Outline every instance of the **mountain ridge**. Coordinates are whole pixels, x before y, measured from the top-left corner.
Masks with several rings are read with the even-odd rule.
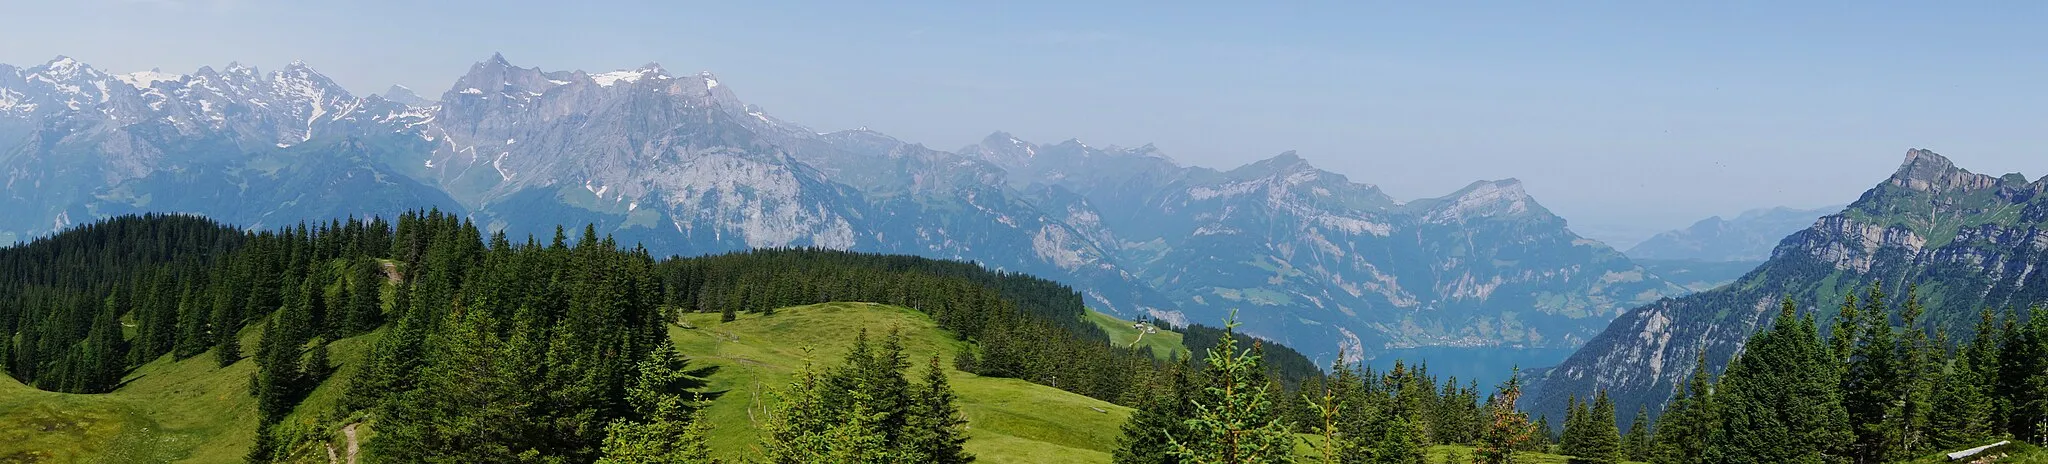
[[[2048,195],[2048,182],[2027,182],[2022,174],[1997,177],[1971,173],[1932,151],[1912,149],[1897,171],[1840,212],[1822,217],[1811,226],[1782,239],[1770,259],[1731,285],[1675,299],[1667,299],[1629,310],[1559,366],[1542,375],[1532,387],[1532,403],[1537,411],[1560,411],[1568,394],[1606,388],[1623,408],[1643,406],[1656,410],[1692,372],[1692,358],[1705,355],[1710,369],[1719,370],[1768,319],[1781,299],[1790,298],[1803,310],[1817,314],[1825,326],[1843,297],[1880,281],[1890,295],[1905,295],[1908,286],[1916,286],[1927,309],[1925,327],[1955,332],[1974,325],[1978,310],[2048,301],[2048,275],[2034,271],[2048,265]]]
[[[236,63],[182,75],[159,73],[117,78],[72,60],[0,75],[0,116],[0,151],[10,182],[0,227],[20,239],[107,214],[172,209],[254,226],[298,219],[383,213],[408,202],[468,215],[490,230],[546,235],[534,224],[585,223],[661,253],[698,254],[764,247],[824,247],[969,260],[1071,282],[1107,313],[1185,321],[1217,321],[1234,309],[1245,308],[1248,331],[1327,355],[1340,348],[1354,359],[1383,348],[1430,345],[1572,346],[1627,303],[1682,292],[1599,243],[1574,234],[1511,179],[1477,182],[1444,197],[1399,201],[1374,186],[1316,167],[1292,151],[1223,171],[1179,164],[1154,145],[1095,147],[1074,139],[1038,145],[999,131],[957,151],[940,151],[863,129],[822,133],[766,114],[709,73],[672,74],[658,64],[601,72],[522,68],[496,53],[474,64],[428,107],[408,89],[358,97],[301,62],[267,73]],[[280,199],[270,192],[320,191],[346,185],[352,195]],[[70,87],[13,83],[30,73]],[[320,169],[291,168],[317,159]]]

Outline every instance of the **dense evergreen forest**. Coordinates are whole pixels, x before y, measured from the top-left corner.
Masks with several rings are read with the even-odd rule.
[[[770,462],[968,462],[965,426],[941,365],[987,376],[1016,378],[1136,408],[1114,457],[1120,463],[1268,462],[1421,463],[1430,445],[1469,445],[1471,456],[1448,456],[1454,462],[1507,463],[1516,453],[1552,452],[1586,463],[1895,462],[2004,439],[2040,443],[2048,437],[2048,324],[2037,310],[1983,311],[1968,339],[1952,340],[1920,317],[1928,312],[1913,291],[1894,299],[1879,287],[1843,301],[1831,327],[1818,327],[1816,310],[1790,305],[1718,377],[1702,370],[1663,411],[1618,411],[1603,391],[1573,401],[1559,422],[1518,412],[1519,379],[1489,388],[1432,375],[1426,365],[1399,364],[1379,372],[1339,359],[1326,373],[1292,350],[1238,334],[1231,327],[1180,327],[1194,359],[1160,358],[1148,351],[1113,346],[1100,329],[1083,319],[1082,296],[1059,283],[957,262],[812,249],[762,250],[707,257],[658,259],[585,229],[574,237],[561,228],[545,242],[485,234],[461,217],[426,210],[397,218],[335,221],[254,233],[187,216],[130,216],[89,224],[0,253],[0,370],[38,389],[78,393],[111,392],[132,369],[157,359],[210,356],[221,365],[254,362],[249,388],[261,417],[250,463],[312,458],[320,429],[338,423],[374,423],[367,452],[385,462],[710,462],[699,408],[720,392],[706,391],[705,375],[666,335],[684,312],[771,314],[779,308],[838,301],[880,302],[921,311],[968,347],[947,359],[908,360],[895,334],[862,334],[842,361],[800,371],[759,414],[760,457]],[[328,343],[368,334],[377,340],[353,375],[338,379],[342,393],[333,410],[307,411],[298,404],[336,374]]]
[[[1172,367],[1149,352],[1113,347],[1101,331],[1083,319],[1082,297],[1069,287],[1035,277],[991,271],[966,263],[822,250],[765,250],[696,258],[655,259],[639,248],[624,248],[588,228],[577,238],[560,229],[546,242],[487,236],[461,217],[428,210],[404,215],[392,223],[379,218],[302,225],[251,233],[195,217],[163,215],[119,217],[0,251],[0,332],[13,335],[0,344],[0,370],[39,389],[78,393],[110,392],[128,371],[161,357],[190,358],[210,352],[223,367],[249,357],[258,367],[249,384],[262,420],[250,461],[265,462],[307,452],[317,427],[282,420],[335,371],[326,348],[334,340],[375,332],[380,336],[334,411],[316,411],[314,423],[375,421],[378,436],[368,444],[374,455],[401,462],[592,461],[605,456],[607,444],[642,429],[685,431],[702,383],[663,334],[680,312],[773,312],[776,308],[835,301],[868,301],[921,310],[973,348],[944,361],[980,375],[1018,378],[1114,402],[1134,404],[1155,372]],[[1299,353],[1276,346],[1273,364],[1311,367],[1274,376],[1300,380],[1320,375]],[[894,441],[901,417],[880,424]],[[888,374],[870,374],[863,381],[895,385]],[[240,347],[244,332],[257,334],[255,346]],[[833,409],[862,402],[833,397]]]
[[[1616,425],[1622,417],[1603,390],[1584,401],[1573,397],[1561,427],[1514,410],[1520,382],[1512,378],[1475,407],[1473,388],[1458,388],[1454,380],[1432,392],[1425,368],[1361,373],[1339,362],[1329,377],[1308,382],[1291,397],[1260,377],[1256,358],[1231,359],[1234,343],[1228,340],[1211,353],[1209,368],[1168,370],[1125,429],[1118,463],[1291,462],[1296,454],[1281,444],[1289,434],[1308,434],[1323,463],[1423,463],[1423,446],[1438,444],[1475,445],[1472,457],[1448,456],[1445,462],[1508,463],[1516,452],[1551,451],[1582,463],[1647,462],[1661,464],[1748,463],[1899,463],[2006,440],[2038,444],[2048,441],[2048,316],[2042,311],[1982,311],[1970,338],[1956,343],[1919,318],[1927,311],[1911,287],[1903,298],[1891,298],[1875,283],[1862,298],[1845,298],[1835,325],[1823,331],[1812,308],[1803,311],[1788,300],[1772,325],[1752,338],[1728,369],[1717,377],[1702,369],[1659,415],[1635,410],[1625,433]],[[1223,445],[1205,442],[1215,437],[1232,437]]]

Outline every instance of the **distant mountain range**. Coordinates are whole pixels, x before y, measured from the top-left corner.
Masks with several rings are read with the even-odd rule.
[[[1812,209],[1797,209],[1782,207],[1746,211],[1731,220],[1715,216],[1696,222],[1687,228],[1660,233],[1628,249],[1626,253],[1631,258],[1642,260],[1685,260],[1715,262],[1760,262],[1769,258],[1772,250],[1785,236],[1811,226],[1818,218],[1842,210],[1843,204]]]
[[[1090,146],[1079,141],[1036,144],[999,132],[959,151],[936,150],[867,130],[817,132],[750,106],[711,73],[674,74],[656,65],[599,73],[521,68],[492,55],[432,100],[398,86],[381,95],[355,96],[301,62],[270,73],[236,64],[181,74],[154,71],[116,75],[65,57],[34,67],[0,66],[0,240],[38,237],[95,218],[148,210],[195,213],[250,227],[433,207],[466,215],[488,229],[518,234],[552,234],[556,223],[586,223],[659,254],[701,254],[760,247],[821,247],[958,259],[1057,279],[1083,289],[1092,305],[1114,314],[1213,323],[1235,310],[1247,331],[1328,358],[1341,348],[1358,357],[1411,346],[1573,348],[1594,335],[1624,309],[1686,292],[1599,242],[1578,236],[1511,179],[1478,182],[1443,197],[1402,201],[1287,153],[1227,171],[1180,165],[1155,147]]]
[[[1928,312],[1922,319],[1926,328],[1959,334],[1973,326],[1980,309],[2026,307],[2048,299],[2048,247],[2048,178],[2031,181],[2019,173],[1995,177],[1965,171],[1933,151],[1910,150],[1897,172],[1845,207],[1780,240],[1768,260],[1732,284],[1681,298],[1663,300],[1630,310],[1557,367],[1547,371],[1532,387],[1531,406],[1539,411],[1561,412],[1569,395],[1605,389],[1614,395],[1619,411],[1648,405],[1653,411],[1671,396],[1674,387],[1694,374],[1694,359],[1704,353],[1711,369],[1718,371],[1777,310],[1780,299],[1790,298],[1828,324],[1844,296],[1881,281],[1890,295],[1904,295],[1906,285],[1916,285]]]
[[[1733,282],[1766,260],[1777,243],[1784,237],[1810,226],[1821,217],[1841,210],[1844,206],[1839,205],[1812,209],[1797,209],[1782,207],[1746,211],[1731,220],[1715,216],[1696,222],[1688,228],[1663,232],[1629,249],[1626,254],[1658,276],[1693,291],[1703,291]]]

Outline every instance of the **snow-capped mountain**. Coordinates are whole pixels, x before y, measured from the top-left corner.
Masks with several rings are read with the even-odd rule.
[[[1001,132],[965,149],[944,152],[863,129],[823,133],[768,115],[710,73],[673,73],[656,64],[602,72],[523,69],[496,55],[477,63],[432,101],[402,87],[359,98],[301,62],[270,73],[237,64],[188,72],[106,73],[66,57],[27,69],[0,65],[0,159],[7,180],[0,229],[15,239],[38,236],[92,218],[139,211],[189,212],[254,226],[428,207],[467,214],[486,227],[515,234],[550,234],[555,224],[586,224],[660,254],[696,254],[764,247],[823,247],[961,259],[1062,280],[1082,290],[1096,307],[1118,314],[1213,323],[1235,308],[1252,332],[1318,353],[1435,345],[1569,346],[1590,335],[1623,305],[1671,290],[1605,246],[1576,236],[1511,181],[1482,182],[1443,198],[1403,202],[1288,154],[1227,171],[1181,166],[1155,147],[1094,147],[1076,140],[1041,146]]]

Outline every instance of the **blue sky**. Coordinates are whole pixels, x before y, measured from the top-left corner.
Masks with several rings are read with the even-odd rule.
[[[0,2],[13,19],[0,33],[0,62],[35,65],[61,53],[114,72],[163,68],[177,73],[236,60],[268,69],[302,59],[358,93],[378,92],[395,82],[438,95],[470,64],[502,51],[516,65],[606,71],[658,61],[673,72],[714,71],[742,97],[783,118],[824,130],[867,127],[944,150],[959,147],[1000,129],[1043,143],[1075,138],[1097,145],[1154,143],[1184,163],[1226,168],[1295,149],[1312,163],[1407,198],[1443,195],[1477,179],[1521,178],[1538,200],[1590,235],[1619,240],[1753,207],[1846,204],[1892,171],[1909,147],[1934,149],[1979,172],[2044,174],[2048,162],[2048,2],[1971,2],[1968,8],[1939,8],[1932,2],[1345,2],[1262,5],[1257,2],[885,2],[715,2],[103,0]]]

